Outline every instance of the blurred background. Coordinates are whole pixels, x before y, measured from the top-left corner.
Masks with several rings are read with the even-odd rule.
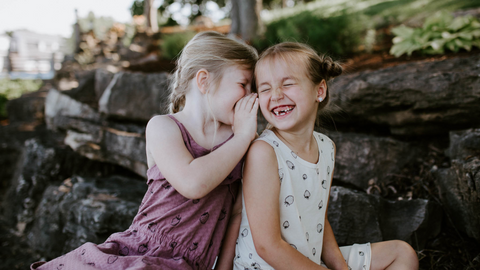
[[[329,208],[338,243],[402,239],[412,244],[418,253],[421,269],[480,269],[480,147],[479,73],[480,67],[480,0],[100,0],[0,0],[0,169],[2,209],[0,239],[1,269],[27,269],[32,261],[57,257],[86,241],[101,242],[112,232],[124,230],[132,219],[143,193],[146,164],[144,152],[144,125],[152,115],[164,112],[168,75],[184,45],[199,31],[217,31],[251,45],[261,52],[269,46],[284,41],[302,42],[342,63],[346,73],[332,84],[332,102],[336,108],[325,124],[326,133],[339,145],[334,182],[342,196],[363,196],[349,206],[372,203],[376,217],[357,216],[355,220],[366,220],[352,228],[353,221]],[[100,177],[104,183],[121,181],[129,191],[118,191],[115,184],[96,184]],[[99,202],[105,203],[103,213],[89,219]],[[118,197],[128,211],[119,215]],[[360,215],[363,210],[353,207],[349,215]],[[83,184],[85,191],[79,195],[73,191]],[[121,226],[109,224],[114,219],[121,219]],[[63,206],[77,205],[78,210],[69,210]],[[91,203],[85,213],[78,209]],[[377,220],[374,230],[369,222],[373,219]],[[266,124],[259,119],[259,131]],[[328,130],[341,132],[329,134]]]

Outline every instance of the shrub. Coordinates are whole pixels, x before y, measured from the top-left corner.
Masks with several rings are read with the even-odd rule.
[[[168,59],[173,59],[178,56],[178,55],[186,44],[187,44],[189,40],[193,38],[195,34],[196,33],[191,31],[187,31],[185,32],[172,34],[168,34],[164,35],[162,43],[160,47],[161,47],[162,54],[163,58]]]
[[[367,23],[364,15],[358,13],[352,14],[343,13],[339,15],[328,17],[324,17],[317,14],[320,12],[310,11],[304,11],[294,16],[283,18],[273,21],[266,26],[266,30],[264,34],[264,38],[254,40],[253,45],[260,51],[270,46],[280,42],[289,41],[294,41],[308,44],[320,53],[325,53],[336,56],[348,55],[358,50],[359,45],[362,44],[363,37],[367,29]]]
[[[480,48],[480,22],[472,16],[468,16],[453,18],[453,16],[447,12],[438,12],[433,16],[426,19],[422,28],[411,28],[403,25],[392,29],[392,33],[397,36],[392,40],[394,44],[389,53],[398,57],[404,54],[411,55],[415,50],[427,54],[444,54],[446,49],[457,53],[461,48],[469,51],[474,47]]]
[[[4,118],[7,117],[6,106],[8,100],[20,97],[24,93],[36,91],[39,89],[42,84],[42,80],[25,80],[17,79],[13,80],[5,79],[0,79],[0,118]]]

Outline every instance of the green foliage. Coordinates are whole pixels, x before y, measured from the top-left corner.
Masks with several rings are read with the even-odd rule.
[[[389,53],[398,57],[404,54],[410,55],[415,51],[427,54],[443,54],[447,50],[458,52],[461,48],[469,51],[474,47],[480,48],[480,22],[472,16],[459,17],[455,18],[448,12],[443,11],[437,13],[431,17],[427,18],[422,28],[411,28],[403,25],[392,29],[392,33],[397,36],[393,40],[394,44]]]
[[[188,41],[194,37],[195,33],[190,31],[179,33],[165,35],[163,38],[163,41],[161,45],[161,49],[163,57],[163,58],[168,59],[173,59],[178,56],[178,55],[186,44],[188,43]]]
[[[266,25],[266,30],[263,38],[252,41],[254,46],[260,51],[267,47],[280,42],[291,41],[306,43],[320,53],[325,53],[338,56],[345,55],[355,52],[362,41],[365,34],[368,23],[362,14],[347,14],[345,13],[329,17],[325,17],[316,12],[308,11],[304,11],[291,17],[286,17],[273,21]]]
[[[144,9],[144,0],[135,0],[132,5],[130,9],[131,13],[132,16],[139,15],[143,15]]]
[[[175,26],[179,25],[177,21],[175,21],[172,17],[168,17],[166,21],[162,24],[161,23],[160,27],[171,26]]]
[[[6,111],[6,105],[8,100],[20,97],[22,94],[35,91],[39,89],[42,84],[42,80],[25,80],[17,79],[13,80],[5,79],[0,79],[0,118],[3,118],[7,116]]]

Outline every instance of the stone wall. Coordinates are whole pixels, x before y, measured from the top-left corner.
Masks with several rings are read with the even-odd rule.
[[[341,245],[397,239],[406,240],[417,250],[421,250],[448,225],[480,242],[479,226],[480,196],[477,189],[480,185],[480,111],[478,107],[480,97],[480,55],[439,61],[411,63],[374,71],[368,71],[340,76],[331,85],[333,111],[332,118],[339,128],[335,131],[319,129],[332,138],[337,147],[334,185],[331,190],[328,215],[337,240]],[[144,180],[147,167],[145,151],[145,124],[151,116],[164,113],[168,94],[166,73],[145,73],[120,72],[115,74],[99,69],[79,74],[79,87],[68,91],[49,90],[44,96],[44,122],[24,136],[19,130],[25,125],[22,113],[31,99],[21,98],[10,103],[25,106],[9,106],[10,126],[0,128],[5,143],[1,143],[0,160],[3,167],[2,174],[5,190],[2,194],[2,218],[17,235],[26,237],[31,248],[46,259],[56,257],[88,241],[98,243],[104,241],[109,234],[126,229],[134,216],[146,188]],[[34,98],[35,106],[40,114],[43,108]],[[265,126],[264,120],[259,120],[259,127]],[[433,150],[438,162],[430,154]]]

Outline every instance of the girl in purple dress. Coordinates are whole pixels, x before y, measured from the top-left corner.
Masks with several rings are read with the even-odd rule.
[[[117,269],[206,269],[232,267],[236,234],[239,226],[241,207],[240,182],[243,158],[256,133],[256,118],[258,107],[257,95],[251,93],[252,71],[258,56],[253,48],[215,32],[203,32],[196,35],[185,47],[178,61],[172,84],[170,114],[153,117],[146,126],[146,148],[148,164],[148,190],[131,225],[126,231],[113,234],[102,244],[87,243],[61,257],[48,262],[38,262],[31,265],[31,269]],[[221,250],[222,240],[225,248]],[[230,223],[232,229],[227,230]]]

